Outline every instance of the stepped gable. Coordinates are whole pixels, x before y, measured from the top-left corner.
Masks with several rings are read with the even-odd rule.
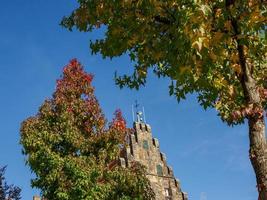
[[[174,177],[173,171],[171,167],[167,165],[166,159],[166,155],[160,151],[158,139],[152,137],[151,127],[147,124],[139,120],[133,124],[134,129],[133,133],[129,134],[128,142],[128,146],[124,150],[123,156],[119,159],[122,166],[128,167],[132,161],[136,161],[147,167],[147,176],[150,181],[156,196],[156,200],[188,200],[187,194],[181,191],[180,183],[179,180]]]

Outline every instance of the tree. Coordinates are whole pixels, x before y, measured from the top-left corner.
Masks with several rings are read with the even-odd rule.
[[[27,157],[27,163],[36,175],[36,178],[32,180],[32,186],[39,188],[42,192],[44,197],[50,200],[63,200],[82,199],[86,200],[95,199],[119,199],[123,200],[138,199],[148,200],[154,198],[154,194],[146,177],[145,168],[137,163],[132,163],[130,168],[125,168],[120,166],[118,160],[120,154],[121,146],[126,145],[125,137],[130,130],[126,127],[126,123],[119,110],[115,112],[115,116],[112,122],[107,125],[106,120],[102,112],[94,93],[94,89],[91,84],[93,76],[85,72],[79,62],[74,58],[64,69],[62,78],[57,81],[57,86],[52,98],[45,101],[40,108],[38,114],[29,118],[22,123],[21,130],[21,143],[23,146],[23,152]]]
[[[21,189],[19,187],[12,185],[8,185],[6,181],[5,180],[5,173],[6,167],[0,167],[0,200],[19,200],[21,199],[20,192],[21,194]]]
[[[148,70],[152,69],[157,76],[170,78],[171,82],[169,87],[170,95],[176,96],[178,101],[186,98],[187,93],[197,93],[199,102],[205,109],[209,107],[217,109],[218,113],[222,120],[230,125],[242,124],[247,118],[249,127],[250,151],[249,149],[250,159],[255,172],[260,200],[267,199],[267,157],[264,115],[267,105],[267,66],[266,61],[267,53],[267,36],[266,32],[267,12],[267,3],[263,0],[173,0],[164,1],[160,0],[125,0],[107,1],[99,0],[78,0],[79,6],[70,16],[63,18],[61,24],[70,30],[76,28],[81,31],[92,31],[102,26],[105,33],[105,38],[90,42],[92,53],[100,53],[105,57],[114,57],[127,53],[134,63],[134,71],[132,75],[116,76],[116,83],[121,87],[126,86],[137,89],[145,84]]]

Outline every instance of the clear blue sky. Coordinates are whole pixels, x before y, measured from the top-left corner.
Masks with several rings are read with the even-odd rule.
[[[153,135],[159,139],[162,151],[166,153],[168,162],[173,168],[176,176],[180,179],[183,190],[189,193],[190,200],[199,200],[202,193],[210,200],[253,200],[257,199],[256,185],[254,175],[248,157],[248,138],[246,125],[232,128],[222,123],[214,110],[205,111],[198,105],[194,96],[190,96],[187,100],[178,104],[174,97],[169,97],[167,88],[169,80],[165,79],[158,80],[154,76],[150,76],[146,87],[137,92],[126,89],[121,90],[114,85],[113,76],[116,69],[120,72],[130,72],[131,64],[127,56],[120,57],[113,60],[104,60],[99,56],[91,56],[88,43],[89,39],[101,37],[102,32],[96,32],[92,34],[75,32],[71,33],[59,26],[60,19],[69,13],[76,5],[74,0],[1,0],[0,5],[0,110],[0,165],[8,165],[6,175],[9,182],[22,187],[22,200],[30,200],[38,191],[30,187],[31,172],[25,164],[19,143],[19,135],[20,123],[28,117],[35,114],[45,98],[50,97],[55,87],[55,81],[59,78],[62,68],[72,58],[78,58],[82,63],[87,71],[95,74],[94,85],[96,89],[96,95],[108,119],[112,119],[112,114],[116,108],[121,108],[130,127],[132,123],[131,114],[131,104],[137,99],[145,106],[147,121],[152,127]]]

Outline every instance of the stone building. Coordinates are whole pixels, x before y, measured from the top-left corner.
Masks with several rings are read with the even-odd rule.
[[[46,200],[46,199],[39,196],[35,196],[37,195],[33,196],[33,200]]]
[[[134,132],[129,135],[128,142],[128,146],[124,148],[124,151],[120,160],[121,165],[126,167],[130,165],[131,161],[137,161],[146,166],[147,170],[147,176],[150,181],[156,196],[156,200],[188,200],[187,194],[181,191],[179,180],[175,179],[173,171],[171,167],[167,165],[166,158],[165,154],[160,151],[159,145],[159,141],[155,138],[152,137],[151,127],[147,124],[143,122],[139,116],[137,116],[137,120],[134,124]]]

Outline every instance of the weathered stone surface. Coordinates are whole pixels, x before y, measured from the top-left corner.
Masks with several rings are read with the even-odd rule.
[[[151,128],[149,125],[142,122],[134,122],[134,133],[130,135],[129,140],[129,146],[125,150],[126,153],[122,154],[125,160],[125,162],[128,166],[132,161],[137,161],[147,167],[147,175],[151,183],[153,189],[156,195],[156,200],[188,200],[187,194],[182,192],[181,190],[179,181],[175,179],[172,168],[167,165],[166,159],[166,155],[160,151],[159,146],[159,142],[156,138],[152,138]]]
[[[126,162],[124,158],[120,158],[119,160],[120,162],[120,166],[121,166],[125,168],[126,166]]]
[[[33,196],[33,200],[40,200],[42,199],[38,196]]]

